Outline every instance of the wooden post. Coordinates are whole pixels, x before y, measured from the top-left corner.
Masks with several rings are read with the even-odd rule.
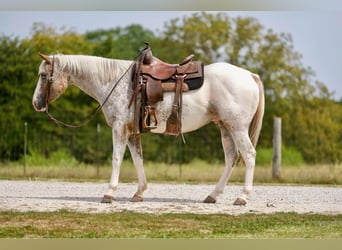
[[[96,174],[98,179],[99,175],[99,167],[100,163],[98,162],[100,162],[99,155],[100,154],[99,151],[100,135],[101,130],[101,126],[98,122],[97,124],[97,128],[96,141]]]
[[[28,134],[27,127],[27,122],[24,122],[24,157],[23,172],[24,177],[26,177],[26,164],[27,148],[27,132]]]
[[[281,118],[277,117],[274,118],[273,129],[273,151],[272,170],[272,178],[275,179],[280,179],[281,161]]]
[[[181,139],[177,140],[179,141],[179,176],[181,179],[182,175],[182,145],[183,141]]]

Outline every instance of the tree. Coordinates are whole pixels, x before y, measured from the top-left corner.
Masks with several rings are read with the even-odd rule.
[[[62,53],[69,54],[86,54],[121,59],[134,59],[146,41],[150,42],[155,55],[171,63],[177,63],[190,54],[195,54],[195,60],[201,60],[206,64],[218,61],[226,61],[260,74],[265,87],[266,106],[263,127],[259,145],[265,147],[271,147],[273,117],[278,116],[282,117],[283,139],[285,146],[294,147],[299,150],[307,162],[318,163],[322,162],[337,163],[342,162],[342,101],[337,102],[332,99],[332,95],[324,84],[316,80],[314,72],[311,68],[303,66],[300,54],[293,49],[291,34],[278,34],[272,30],[268,30],[254,18],[232,18],[222,13],[211,14],[203,12],[179,19],[170,20],[158,35],[136,24],[107,30],[95,30],[82,35],[64,28],[58,29],[39,22],[33,25],[31,38],[21,40],[15,37],[0,36],[0,110],[0,160],[12,160],[19,159],[23,152],[23,138],[24,122],[28,122],[30,129],[38,132],[29,134],[31,142],[29,151],[39,151],[48,157],[51,152],[64,148],[79,161],[92,163],[99,158],[94,141],[97,141],[96,128],[97,123],[101,123],[101,151],[100,160],[104,161],[110,157],[112,149],[111,130],[105,124],[103,115],[98,116],[86,127],[75,130],[63,128],[47,121],[46,116],[34,111],[31,104],[31,98],[38,78],[37,71],[41,60],[37,55],[38,51],[48,54]],[[185,136],[186,144],[182,149],[182,157],[185,162],[198,158],[208,161],[224,160],[218,127],[213,124]],[[70,87],[51,107],[51,112],[58,118],[71,123],[78,123],[90,114],[97,105],[95,101],[75,87]],[[143,139],[145,160],[175,162],[179,160],[178,139],[170,139],[170,136],[160,136],[145,134]],[[165,149],[161,154],[159,148]]]
[[[88,160],[92,150],[84,145],[93,145],[94,138],[84,137],[83,142],[79,143],[74,137],[82,136],[93,128],[89,127],[83,129],[86,131],[77,131],[64,128],[47,121],[45,114],[35,112],[31,104],[32,96],[37,80],[38,67],[42,59],[38,55],[39,51],[49,54],[59,53],[86,54],[92,54],[92,44],[85,41],[84,36],[79,35],[71,31],[62,30],[62,34],[54,28],[48,27],[41,23],[37,23],[33,25],[32,38],[21,40],[17,38],[7,37],[1,37],[0,50],[0,61],[2,66],[0,70],[1,107],[0,114],[1,128],[3,132],[1,136],[0,151],[0,159],[7,160],[19,159],[23,152],[23,139],[24,123],[27,122],[29,130],[29,139],[34,142],[29,145],[29,152],[34,151],[38,151],[47,156],[52,152],[63,147],[68,148],[71,154],[77,154],[76,158],[80,160]],[[65,94],[52,105],[50,111],[60,119],[73,123],[76,123],[93,111],[97,104],[96,102],[76,88],[70,87]],[[104,122],[103,117],[99,117],[93,122],[95,127],[97,122]],[[84,142],[88,139],[88,144]]]
[[[178,62],[190,54],[195,54],[197,60],[201,60],[206,64],[220,60],[225,59],[224,50],[226,43],[229,38],[231,29],[231,19],[226,15],[220,13],[218,14],[213,14],[202,12],[204,13],[195,13],[189,17],[184,17],[182,20],[178,18],[172,20],[164,25],[165,29],[162,34],[160,44],[153,47],[159,46],[158,53],[163,53],[164,58],[170,61]]]
[[[34,114],[32,117],[28,106],[31,102],[32,90],[30,87],[30,81],[35,78],[37,70],[38,69],[32,70],[32,64],[37,61],[30,57],[30,52],[26,45],[21,42],[18,38],[4,36],[0,38],[0,64],[2,65],[0,69],[0,90],[1,96],[0,103],[1,107],[0,111],[1,139],[4,143],[0,143],[0,158],[10,160],[19,158],[20,154],[23,150],[23,142],[17,140],[18,135],[22,135],[24,130],[24,121],[30,122],[35,118]]]
[[[195,53],[196,57],[207,63],[223,60],[252,71],[260,75],[264,83],[266,104],[263,127],[259,144],[265,147],[270,147],[272,143],[272,131],[273,117],[278,116],[283,117],[283,141],[285,145],[297,148],[303,155],[307,161],[316,162],[316,151],[325,152],[321,159],[331,162],[341,161],[341,156],[336,150],[340,144],[334,138],[341,138],[340,127],[337,122],[341,119],[340,112],[335,113],[336,117],[330,112],[331,107],[336,111],[341,107],[332,103],[331,96],[325,85],[314,80],[314,73],[311,68],[304,67],[301,61],[301,55],[294,50],[291,34],[278,34],[270,29],[266,30],[256,19],[238,17],[233,19],[224,14],[195,13],[191,16],[172,20],[165,26],[165,30],[162,35],[162,44],[167,44],[172,47],[178,47],[177,56]],[[322,131],[318,145],[315,149],[310,148],[311,138],[317,137],[317,131]],[[214,128],[208,127],[201,130],[196,137],[201,138],[200,133],[208,135]],[[307,127],[309,121],[313,121],[312,116],[318,113],[326,115],[315,115],[314,127]],[[296,132],[291,132],[295,126]]]
[[[117,59],[132,60],[137,57],[140,48],[144,47],[144,41],[152,43],[156,39],[153,32],[147,29],[145,29],[140,25],[133,24],[123,28],[118,27],[118,28],[106,30],[97,30],[85,33],[85,36],[88,42],[94,46],[94,50],[93,54],[99,56]]]

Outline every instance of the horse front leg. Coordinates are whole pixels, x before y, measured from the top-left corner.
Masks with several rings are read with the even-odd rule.
[[[114,194],[117,189],[119,179],[120,169],[122,162],[125,150],[127,143],[127,138],[125,126],[113,126],[112,133],[113,146],[112,165],[112,173],[108,190],[105,194],[101,202],[102,203],[111,203],[114,199]]]
[[[128,146],[133,160],[134,165],[136,169],[138,178],[138,188],[131,200],[133,202],[138,202],[143,201],[143,193],[147,188],[147,183],[145,174],[143,166],[143,159],[142,148],[141,144],[140,135],[131,135],[129,138],[128,142]]]

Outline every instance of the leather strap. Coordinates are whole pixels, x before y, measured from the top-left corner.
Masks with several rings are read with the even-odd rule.
[[[167,121],[165,134],[168,134],[177,135],[181,134],[181,111],[182,105],[181,100],[182,90],[182,86],[184,82],[184,78],[186,77],[185,73],[184,75],[175,75],[176,83],[176,89],[171,113]]]

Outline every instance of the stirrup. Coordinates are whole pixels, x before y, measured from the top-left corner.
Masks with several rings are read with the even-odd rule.
[[[154,111],[152,115],[151,113],[150,115],[149,110],[147,106],[146,108],[143,120],[143,128],[148,129],[156,129],[158,125],[158,121],[155,113]],[[148,115],[149,115],[153,116],[154,120],[154,125],[147,125],[147,121]]]

